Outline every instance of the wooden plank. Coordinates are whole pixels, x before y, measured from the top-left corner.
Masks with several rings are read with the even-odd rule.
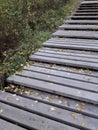
[[[85,44],[85,43],[78,43],[76,42],[75,44],[74,42],[71,43],[70,41],[69,42],[65,41],[64,43],[63,41],[46,41],[45,43],[43,43],[44,47],[50,48],[50,47],[55,47],[55,48],[63,49],[64,50],[64,47],[65,49],[67,48],[70,49],[74,51],[73,49],[75,48],[77,48],[75,49],[76,50],[76,49],[80,51],[82,51],[84,49],[84,50],[90,50],[93,51],[93,53],[98,53],[96,51],[98,51],[98,45],[95,44],[89,44],[89,43],[88,44]],[[97,57],[96,55],[95,57]],[[80,55],[80,56],[82,56]],[[70,48],[69,48],[70,47]],[[91,52],[92,53],[92,52]]]
[[[57,69],[56,70],[56,66],[55,69],[51,67],[50,68],[46,68],[41,66],[31,66],[24,69],[25,70],[26,70],[39,73],[39,72],[42,73],[50,75],[52,75],[60,77],[72,79],[81,81],[86,82],[98,84],[98,78],[96,77],[94,77],[90,75],[87,75],[83,74],[85,75],[78,73],[72,72],[65,70],[67,71],[61,71]]]
[[[73,20],[98,20],[98,16],[87,16],[83,15],[85,16],[72,16],[68,17],[71,18]]]
[[[90,25],[94,24],[98,24],[98,20],[66,20],[65,23],[72,24],[92,24]]]
[[[69,111],[80,113],[94,118],[98,119],[98,107],[96,105],[92,104],[79,101],[80,100],[75,100],[70,98],[64,97],[57,95],[45,92],[32,89],[28,88],[30,89],[24,88],[24,91],[21,95],[21,92],[19,92],[19,89],[22,90],[20,89],[22,88],[18,88],[16,92],[13,91],[16,89],[12,90],[11,89],[7,91],[10,92],[15,96],[15,94],[20,95],[18,96],[24,97],[28,99],[34,100],[40,102],[50,105],[52,105],[52,106],[67,110],[71,110]],[[3,103],[4,101],[4,97],[3,98]],[[28,93],[26,92],[30,92],[30,94]],[[4,94],[5,97],[6,95]],[[2,102],[2,99],[1,100]]]
[[[13,98],[12,94],[6,94],[6,97],[2,96],[3,97],[0,97],[1,100],[8,104],[12,105],[16,107],[19,107],[30,112],[34,113],[39,114],[44,117],[48,117],[48,119],[54,119],[55,121],[59,121],[60,123],[71,124],[74,126],[76,126],[80,128],[81,128],[81,123],[83,121],[85,122],[86,126],[87,127],[83,126],[82,128],[84,128],[85,130],[85,128],[89,129],[89,127],[94,128],[92,129],[96,129],[97,127],[96,125],[97,119],[92,118],[81,114],[78,114],[74,112],[74,115],[76,115],[78,119],[76,120],[73,118],[72,117],[73,112],[71,111],[70,111],[56,107],[55,107],[51,105],[46,104],[39,102],[36,103],[36,100],[32,100],[18,96],[16,96]],[[56,109],[53,111],[51,111],[51,107],[52,108]],[[16,98],[20,99],[18,100],[20,101],[16,101]],[[9,100],[6,99],[9,98]],[[67,118],[64,117],[67,116]],[[26,107],[25,105],[26,102]],[[4,99],[2,98],[4,97]],[[79,118],[79,122],[78,120]],[[90,126],[88,125],[90,124]],[[58,112],[59,111],[61,112]]]
[[[12,107],[14,106],[7,105],[3,103],[0,103],[0,107],[3,111],[1,114],[0,112],[0,116],[6,119],[11,120],[11,121],[16,123],[20,125],[25,127],[30,130],[34,129],[35,130],[44,130],[42,129],[49,130],[66,130],[66,129],[70,130],[72,130],[70,129],[75,130],[75,128],[65,125],[55,121],[49,119],[38,115],[34,114],[30,112],[25,111],[18,108]]]
[[[87,58],[90,59],[94,59],[96,61],[97,58],[98,60],[98,53],[96,52],[87,52],[83,51],[85,52],[81,51],[73,50],[69,50],[61,49],[63,50],[54,48],[47,48],[49,47],[45,48],[47,47],[39,49],[39,52],[45,52],[49,53],[58,54],[65,56],[76,56],[80,58],[81,57]]]
[[[16,84],[26,86],[30,88],[34,88],[35,89],[44,91],[49,92],[55,94],[56,94],[67,97],[80,100],[80,101],[84,101],[89,102],[95,104],[97,104],[98,106],[98,94],[95,93],[82,90],[68,87],[60,85],[55,84],[51,84],[51,82],[39,81],[41,80],[33,79],[29,78],[15,75],[16,76],[12,76],[7,79],[7,82]]]
[[[77,73],[83,75],[90,76],[98,78],[98,72],[97,71],[93,71],[86,69],[88,70],[74,68],[71,67],[61,66],[53,64],[43,63],[36,62],[38,63],[35,62],[35,63],[31,65],[40,67],[44,68],[48,68],[51,69],[52,67],[53,70],[57,70],[65,72]],[[54,67],[54,65],[55,65],[55,66]]]
[[[98,25],[77,25],[73,24],[75,25],[64,24],[58,27],[61,29],[65,29],[74,30],[87,30],[90,31],[88,30],[94,31],[98,31]]]
[[[98,8],[98,4],[82,4],[78,7],[91,7],[92,8],[93,7]]]
[[[98,7],[98,1],[95,2],[94,0],[94,2],[82,3],[79,5],[82,6],[80,5],[85,6],[96,6],[97,5]]]
[[[91,40],[87,39],[82,39],[68,38],[52,38],[46,41],[47,42],[54,42],[58,43],[59,42],[64,43],[68,42],[66,43],[75,44],[73,43],[77,44],[75,43],[80,44],[81,44],[88,46],[89,44],[92,45],[96,45],[97,47],[98,43],[98,40],[93,40],[89,39]],[[86,44],[87,44],[88,45],[86,45]]]
[[[91,10],[85,10],[87,9],[83,10],[76,10],[77,13],[80,13],[78,12],[83,13],[95,13],[93,12],[98,13],[98,10],[97,9],[93,10],[95,9]]]
[[[41,56],[35,55],[33,55],[29,58],[33,61],[38,61],[46,63],[51,63],[61,65],[69,66],[73,67],[82,68],[94,70],[98,70],[98,64],[96,63],[87,62],[79,61],[76,62],[75,60],[70,60],[57,58],[51,57]]]
[[[60,44],[54,43],[47,43],[47,42],[43,44],[45,48],[46,47],[49,47],[63,49],[70,49],[83,50],[96,51],[98,51],[98,47],[94,46],[96,47],[92,46],[87,46],[79,45],[75,44],[77,45],[69,44],[64,44],[58,43]]]
[[[79,54],[75,55],[76,54],[70,54],[70,52],[68,56],[65,51],[65,56],[64,53],[58,51],[52,50],[54,51],[43,50],[41,50],[35,53],[35,55],[36,55],[48,57],[51,57],[64,59],[73,60],[87,62],[98,63],[98,58],[94,57],[96,58],[86,57],[86,55],[82,56],[77,55]],[[81,57],[81,59],[79,58]],[[89,56],[90,56],[90,55],[89,54]]]
[[[79,30],[84,31],[82,30],[86,31],[84,30],[91,31],[98,31],[98,25],[77,25],[73,24],[75,25],[64,24],[60,26],[59,25],[59,29],[68,30]]]
[[[61,85],[72,88],[78,88],[79,89],[93,92],[98,93],[98,84],[88,83],[89,82],[84,82],[77,80],[67,78],[59,77],[51,75],[44,74],[40,73],[32,72],[25,70],[23,70],[23,71],[17,74],[17,75],[30,78],[36,79],[49,82]]]
[[[85,9],[89,10],[93,10],[98,9],[98,7],[79,7],[76,9],[81,10],[85,10]]]
[[[0,130],[27,130],[16,125],[1,119],[0,120]]]
[[[63,30],[59,30],[52,34],[53,37],[62,37],[66,38],[64,37],[71,38],[79,38],[82,39],[80,38],[89,39],[94,39],[98,40],[98,32],[90,31],[74,31],[70,30],[72,31],[66,30],[67,31]]]
[[[98,4],[98,1],[92,1],[94,0],[90,1],[84,1],[80,3],[82,4],[86,4],[84,5],[88,4],[92,4],[90,5],[94,4]]]
[[[83,16],[81,15],[90,16],[92,15],[93,16],[98,16],[98,12],[77,12],[73,13],[73,15],[78,16]]]

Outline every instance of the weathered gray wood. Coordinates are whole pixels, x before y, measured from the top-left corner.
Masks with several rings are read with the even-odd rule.
[[[8,105],[1,103],[0,102],[0,107],[3,111],[4,112],[0,113],[0,116],[4,118],[12,121],[22,126],[26,127],[31,130],[33,129],[36,130],[34,129],[39,130],[44,130],[42,129],[47,130],[68,130],[66,129],[70,130],[73,129],[71,130],[75,130],[75,128],[65,125],[55,121],[49,119],[44,117],[42,117],[38,115],[22,110]]]
[[[84,1],[80,3],[82,4],[86,4],[84,5],[88,4],[92,4],[90,5],[94,4],[98,4],[98,1],[97,0],[93,1],[94,0],[90,1]]]
[[[98,40],[94,40],[82,39],[76,39],[76,40],[73,38],[53,38],[49,40],[44,43],[53,43],[54,42],[60,44],[58,43],[65,44],[69,44],[76,45],[89,46],[96,46],[97,48],[98,44],[98,42],[97,44]]]
[[[94,31],[98,31],[98,25],[77,25],[73,24],[75,25],[64,24],[58,27],[61,29],[63,29],[68,30],[66,29],[71,30],[79,30],[84,31],[82,30]]]
[[[85,53],[85,51],[83,55],[82,53],[83,51],[78,52],[78,50],[76,54],[74,51],[74,49],[72,52],[68,51],[70,52],[66,51],[68,52],[64,51],[66,52],[62,51],[61,53],[60,49],[56,50],[52,48],[45,48],[47,49],[43,48],[41,49],[37,52],[34,53],[37,55],[42,55],[51,57],[53,54],[53,57],[61,57],[63,60],[63,58],[66,59],[77,59],[75,60],[90,62],[90,61],[96,63],[98,62],[98,56],[97,52],[93,54],[94,53],[88,54],[90,53]],[[81,56],[81,60],[80,58]]]
[[[95,57],[93,60],[93,58],[89,58],[85,56],[83,56],[83,57],[78,55],[73,55],[75,54],[71,55],[70,52],[68,56],[67,54],[63,55],[61,52],[57,51],[59,52],[55,51],[41,50],[37,52],[36,51],[35,55],[43,56],[50,57],[58,58],[72,60],[80,61],[87,62],[98,63],[98,58]],[[81,59],[79,58],[81,57]]]
[[[55,70],[57,69],[55,67],[55,69],[51,67],[52,68],[48,68],[37,66],[31,66],[24,69],[27,70],[28,70],[33,72],[42,73],[50,75],[52,75],[60,77],[72,79],[81,81],[86,82],[88,82],[98,84],[98,78],[96,77],[94,77],[90,75],[85,75],[84,73],[84,75],[79,73],[71,72],[66,70],[66,71]]]
[[[66,49],[70,49],[83,50],[96,51],[98,51],[98,47],[94,46],[96,47],[92,46],[87,46],[79,45],[67,44],[63,44],[59,43],[61,44],[53,43],[44,43],[43,45],[46,47],[50,47],[54,48],[52,47],[57,48]]]
[[[89,10],[93,10],[98,9],[98,7],[87,7],[83,6],[85,7],[79,7],[78,10],[85,10],[85,9]]]
[[[92,10],[88,10],[84,9],[86,10],[76,10],[77,13],[80,13],[78,12],[83,13],[95,13],[93,12],[98,13],[98,9],[93,10],[95,9]]]
[[[67,37],[72,38],[81,38],[90,39],[94,39],[98,40],[98,32],[90,31],[74,31],[70,30],[72,31],[66,30],[68,31],[63,30],[59,30],[52,34],[53,37],[65,37],[69,38]]]
[[[87,9],[87,7],[91,8],[96,7],[94,8],[98,8],[98,4],[82,4],[78,7],[86,7]]]
[[[71,18],[73,20],[98,20],[98,16],[87,16],[83,15],[85,16],[72,16],[68,17]]]
[[[75,73],[83,75],[90,76],[98,78],[98,72],[97,71],[93,71],[86,69],[88,70],[74,68],[70,67],[63,66],[55,65],[54,67],[54,64],[42,63],[37,62],[39,63],[34,62],[36,63],[32,64],[34,66],[38,66],[39,67],[51,69],[52,67],[53,70],[57,70],[65,72],[68,72]]]
[[[25,129],[20,127],[14,124],[8,122],[4,120],[0,119],[0,130],[27,130]]]
[[[92,59],[94,59],[96,61],[97,58],[98,60],[98,53],[96,52],[93,53],[89,52],[89,53],[81,51],[71,50],[65,50],[65,52],[62,48],[62,52],[60,49],[50,48],[41,48],[41,50],[40,48],[38,52],[45,52],[49,53],[58,54],[65,56],[75,56],[80,58],[81,57],[87,58],[91,60]]]
[[[18,92],[19,93],[15,92],[14,92],[11,90],[8,91],[14,94],[15,93],[22,97],[23,97],[33,100],[47,104],[51,105],[55,107],[57,107],[63,109],[69,110],[73,112],[77,112],[88,116],[93,117],[97,119],[98,119],[98,107],[96,105],[88,103],[82,102],[78,100],[75,100],[70,98],[64,97],[57,95],[45,92],[32,89],[29,89],[30,93],[31,94],[25,94],[25,92],[22,94]],[[7,95],[5,94],[4,94],[5,96]],[[26,87],[25,90],[26,92]]]
[[[81,6],[96,6],[94,7],[98,6],[98,1],[93,1],[95,2],[87,2],[89,3],[85,2],[87,3],[82,2],[80,5]]]
[[[36,79],[26,78],[28,77],[23,77],[15,75],[16,76],[12,76],[7,79],[7,82],[16,84],[30,87],[31,88],[32,88],[44,91],[49,92],[63,96],[69,97],[75,99],[77,99],[83,101],[89,102],[95,104],[97,104],[98,106],[98,94],[91,92],[86,91],[78,89],[67,87],[61,85],[53,84],[50,82],[41,81]]]
[[[63,109],[56,107],[55,107],[51,105],[46,104],[39,102],[37,104],[35,100],[32,100],[28,99],[18,96],[13,97],[12,94],[6,94],[6,96],[1,95],[0,100],[2,100],[2,102],[9,103],[7,104],[13,105],[17,107],[19,107],[25,110],[38,114],[42,115],[43,117],[47,117],[51,119],[53,119],[60,122],[61,123],[65,123],[66,125],[66,123],[74,125],[80,128],[81,128],[81,123],[83,120],[85,123],[87,125],[82,127],[83,128],[89,128],[89,126],[91,130],[91,128],[95,129],[98,127],[95,125],[97,121],[98,120],[93,118],[80,114],[78,114],[74,112],[75,116],[76,115],[78,119],[76,120],[73,118],[72,119],[72,114],[70,113],[73,113],[73,112]],[[51,108],[54,107],[55,110],[53,111],[51,111]],[[16,98],[20,99],[18,100],[20,101],[16,101]],[[6,99],[9,98],[9,100]],[[67,116],[67,118],[64,117]],[[61,112],[58,112],[59,111]],[[79,122],[78,120],[79,119]]]
[[[96,45],[97,47],[98,43],[98,40],[85,39],[81,39],[69,38],[52,38],[46,41],[47,42],[54,42],[59,43],[57,42],[65,43],[66,43],[66,42],[71,44],[76,43],[74,44],[78,43],[76,44],[81,44],[88,46],[89,44],[92,45]],[[87,44],[88,45],[86,45],[86,44]]]
[[[90,16],[92,15],[93,16],[98,16],[98,12],[77,12],[73,13],[73,15],[78,16],[83,16],[81,15]]]
[[[89,82],[84,82],[77,80],[71,79],[60,77],[55,76],[51,75],[44,74],[40,73],[32,72],[25,70],[24,70],[17,75],[27,77],[40,80],[50,82],[61,85],[72,88],[78,88],[79,89],[93,92],[98,93],[98,84],[88,83]]]
[[[32,55],[31,57],[30,55],[30,59],[34,61],[38,61],[48,63],[52,63],[60,65],[72,66],[73,67],[83,68],[95,70],[98,70],[98,64],[96,63],[87,62],[79,61],[76,62],[75,60],[61,59],[59,57],[57,58],[53,57],[49,57],[36,55]]]
[[[66,20],[65,23],[72,24],[92,24],[90,25],[94,24],[98,24],[98,20]]]

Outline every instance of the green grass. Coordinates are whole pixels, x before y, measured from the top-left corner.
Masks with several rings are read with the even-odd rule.
[[[51,37],[51,33],[56,30],[59,25],[63,23],[63,22],[73,9],[75,9],[78,3],[78,0],[70,0],[67,4],[63,6],[56,10],[51,10],[51,9],[46,11],[40,18],[40,20],[39,24],[36,25],[36,28],[34,32],[33,31],[34,35],[32,35],[32,30],[28,25],[26,30],[24,30],[24,39],[20,41],[19,45],[23,45],[23,47],[17,52],[12,56],[5,62],[0,64],[0,73],[6,73],[7,77],[8,76],[14,73],[19,70],[24,66],[28,66],[31,62],[29,62],[29,55],[37,49],[41,47],[42,47],[42,43]]]

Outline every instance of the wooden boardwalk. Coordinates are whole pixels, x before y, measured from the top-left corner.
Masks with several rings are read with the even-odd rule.
[[[8,78],[7,81],[9,83],[10,89],[7,87],[5,92],[0,91],[0,130],[61,130],[98,130],[98,0],[84,0],[79,6],[75,12],[70,16],[68,20],[66,20],[64,24],[60,26],[56,32],[52,34],[52,38],[47,41],[43,43],[43,47],[29,57],[35,63],[30,66],[25,68],[20,72]]]

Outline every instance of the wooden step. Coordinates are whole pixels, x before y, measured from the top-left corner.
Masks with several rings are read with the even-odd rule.
[[[61,66],[53,64],[44,63],[43,65],[43,63],[35,62],[35,63],[31,65],[36,66],[38,67],[51,69],[52,71],[57,70],[63,72],[61,71],[66,72],[70,73],[68,72],[72,73],[76,73],[81,75],[90,76],[98,78],[98,72],[96,71],[89,71],[88,69],[86,70],[80,69],[76,69],[71,67]],[[65,73],[65,75],[66,75],[66,74]],[[90,79],[91,79],[91,78],[90,77]]]
[[[94,8],[98,9],[98,5],[97,4],[95,5],[80,5],[79,8],[87,8],[88,9],[89,8],[94,9]]]
[[[70,49],[79,50],[83,50],[88,51],[86,50],[93,51],[98,51],[98,47],[94,46],[96,47],[92,46],[88,46],[80,45],[75,44],[77,45],[73,45],[68,43],[64,44],[60,43],[59,44],[52,42],[54,43],[45,43],[43,44],[45,48],[46,47],[54,48],[65,49]]]
[[[98,3],[93,3],[95,4],[80,4],[79,8],[80,7],[98,7]]]
[[[76,9],[81,10],[97,10],[98,8],[98,7],[89,7],[83,6],[85,7],[81,6]]]
[[[88,24],[93,25],[91,24],[97,25],[98,24],[98,20],[66,20],[65,23],[70,24],[83,24],[81,25],[86,24],[87,24],[90,25]]]
[[[87,13],[95,13],[93,12],[98,13],[98,9],[94,9],[96,10],[76,10],[76,12],[77,12],[84,13],[82,12]]]
[[[75,80],[89,83],[98,84],[98,82],[97,77],[98,79],[97,75],[95,78],[93,75],[87,74],[83,74],[82,72],[82,74],[78,72],[76,73],[77,72],[67,70],[64,68],[62,68],[66,70],[65,71],[63,70],[59,71],[61,70],[58,70],[58,66],[55,66],[55,68],[51,67],[46,67],[42,66],[38,65],[40,66],[34,65],[31,66],[24,69],[25,70],[38,73],[39,74],[40,73],[45,74],[49,76],[52,76],[50,75],[54,76],[67,79],[71,79]],[[93,74],[93,71],[92,72]]]
[[[59,43],[57,42],[66,43],[68,42],[70,44],[81,44],[86,46],[87,44],[87,46],[90,45],[96,45],[97,47],[98,43],[98,40],[85,39],[81,39],[69,38],[51,38],[45,42],[55,42]]]
[[[63,96],[55,95],[55,94],[47,93],[47,92],[39,91],[39,90],[34,90],[34,89],[31,89],[29,88],[30,94],[29,94],[28,93],[26,94],[26,92],[29,92],[27,91],[28,90],[27,87],[24,87],[24,89],[25,90],[23,94],[21,94],[21,92],[20,93],[18,92],[18,93],[17,92],[14,92],[15,89],[13,91],[12,90],[9,90],[9,92],[13,93],[13,95],[15,95],[15,93],[17,93],[17,95],[15,96],[16,97],[16,100],[18,98],[18,99],[21,99],[17,95],[19,95],[20,97],[24,97],[28,99],[34,100],[38,102],[41,102],[41,103],[47,104],[53,106],[53,107],[58,107],[58,109],[60,108],[60,109],[65,109],[65,110],[68,110],[73,112],[76,112],[80,114],[81,114],[98,119],[98,108],[96,107],[96,105],[93,104],[90,104],[90,103],[84,103],[85,102],[79,101],[79,100],[74,100],[75,99],[67,98],[67,97],[62,97]],[[2,97],[2,95],[0,95],[0,100],[1,102],[5,102],[6,103],[6,97],[7,97],[7,94],[5,92]],[[19,91],[20,86],[17,91]],[[8,100],[11,101],[12,98]],[[8,93],[10,95],[9,93]]]
[[[98,58],[96,59],[97,58],[93,59],[95,58],[86,57],[86,55],[84,55],[84,56],[80,58],[80,57],[79,55],[81,54],[77,54],[76,56],[73,52],[73,55],[69,55],[69,56],[61,52],[53,50],[53,51],[52,55],[51,53],[46,53],[49,51],[45,50],[47,51],[44,50],[45,53],[40,52],[36,52],[35,55],[31,55],[30,59],[34,59],[33,58],[33,57],[37,57],[38,60],[40,61],[39,57],[40,58],[41,57],[41,61],[43,61],[42,59],[44,59],[44,58],[48,60],[45,60],[46,62],[49,61],[48,62],[52,61],[57,63],[56,64],[67,65],[71,66],[71,64],[74,68],[75,66],[77,67],[81,67],[85,68],[90,69],[98,70]],[[77,62],[76,64],[74,63]],[[35,60],[36,58],[34,58]],[[57,58],[57,62],[56,61]]]
[[[40,101],[36,103],[36,100],[31,100],[23,97],[17,96],[16,95],[13,99],[13,95],[8,93],[5,93],[6,96],[3,96],[3,94],[1,95],[0,100],[3,102],[13,106],[21,108],[30,112],[32,113],[30,114],[34,113],[40,115],[44,117],[48,117],[46,118],[57,121],[61,123],[68,124],[74,126],[78,128],[88,129],[90,126],[90,129],[96,129],[97,127],[96,123],[97,119],[93,118],[80,114],[79,114],[75,112],[70,111],[65,109],[60,109],[62,108],[55,107],[51,105],[40,102]],[[80,121],[73,119],[75,118],[72,118],[73,113],[75,115],[77,115],[77,117],[79,120]],[[84,121],[86,125],[87,126],[83,126],[82,128],[81,123],[83,121]],[[8,101],[6,100],[8,96],[12,97],[12,100],[11,97]],[[71,129],[71,126],[64,125],[68,128]],[[53,111],[51,111],[51,107],[52,108],[56,109]],[[16,101],[16,98],[19,99],[19,102]],[[33,106],[33,107],[30,106],[34,105]],[[59,109],[60,113],[58,111]],[[67,118],[64,117],[67,116]]]
[[[54,37],[58,37],[65,38],[76,38],[80,39],[78,38],[83,39],[83,38],[86,39],[94,39],[98,40],[98,32],[90,31],[74,31],[70,30],[72,31],[66,30],[67,31],[63,30],[59,30],[51,35]]]
[[[87,42],[88,43],[84,42],[80,41],[82,40],[78,41],[80,40],[75,41],[77,42],[73,41],[75,39],[70,39],[69,37],[69,40],[61,40],[63,39],[59,40],[58,39],[56,40],[57,39],[53,40],[49,40],[42,44],[46,47],[55,48],[64,49],[68,49],[83,50],[98,51],[98,44],[95,43],[95,45],[93,42],[89,43],[90,40],[86,40]]]
[[[57,49],[49,48],[44,47],[46,48],[42,48],[38,50],[40,51],[38,51],[33,54],[42,53],[40,52],[44,53],[48,53],[53,54],[62,55],[62,57],[68,56],[70,59],[70,56],[73,56],[73,58],[78,57],[80,57],[78,58],[82,57],[80,58],[85,57],[83,58],[88,60],[85,61],[90,61],[97,62],[96,59],[98,59],[98,54],[96,51],[95,53],[89,52],[85,53],[87,52],[73,50]],[[89,58],[90,60],[86,59]]]
[[[25,129],[21,127],[20,127],[17,125],[11,123],[2,119],[0,119],[0,130],[28,130],[26,129]],[[1,108],[1,104],[0,106]]]
[[[39,79],[40,80],[49,82],[61,85],[67,86],[71,88],[75,88],[88,91],[98,93],[98,86],[97,88],[98,84],[96,84],[85,82],[80,81],[72,79],[63,78],[55,76],[50,75],[48,76],[47,74],[43,74],[34,72],[33,73],[29,71],[25,70],[22,71],[22,72],[18,74],[20,76],[32,78]],[[86,88],[84,87],[87,86]]]
[[[81,59],[78,57],[69,57],[58,55],[52,54],[54,55],[50,54],[50,57],[47,53],[47,56],[43,54],[44,55],[35,55],[37,54],[33,55],[29,58],[34,61],[34,60],[37,61],[49,63],[52,63],[62,65],[75,67],[88,69],[97,70],[98,70],[98,65],[97,60],[94,61],[93,59],[89,59],[86,61],[87,58],[83,58]]]
[[[0,108],[4,109],[3,110],[3,111],[4,112],[0,113],[0,117],[4,118],[5,119],[10,120],[15,123],[16,123],[21,126],[23,126],[30,130],[43,130],[44,127],[47,130],[65,130],[67,128],[69,130],[75,130],[75,128],[71,127],[55,121],[41,116],[33,113],[29,111],[28,113],[27,111],[11,106],[0,102]],[[33,101],[31,105],[30,103],[30,107],[33,107],[32,105],[33,103]]]
[[[59,29],[68,30],[79,30],[84,31],[82,30],[86,31],[84,30],[91,31],[98,31],[98,25],[77,25],[73,24],[75,25],[64,24],[60,26],[59,25]]]
[[[98,4],[98,1],[94,0],[96,1],[91,0],[93,1],[85,1],[81,2],[81,5],[93,5]]]
[[[85,16],[72,16],[68,17],[71,18],[73,20],[97,20],[98,22],[98,16],[87,16],[83,15]]]
[[[86,16],[92,16],[90,15],[94,16],[98,16],[98,12],[86,12],[82,13],[84,12],[81,13],[77,12],[79,13],[75,13],[72,15],[79,16],[83,16],[81,15]]]
[[[52,94],[57,94],[62,96],[71,98],[76,99],[82,101],[89,102],[95,104],[97,104],[98,106],[98,94],[96,93],[83,90],[74,88],[72,88],[65,86],[53,83],[40,80],[27,77],[20,76],[18,75],[14,75],[10,77],[6,80],[10,83],[12,83],[20,85],[26,86],[30,88],[33,88],[37,90],[41,90],[47,92],[54,93]]]

